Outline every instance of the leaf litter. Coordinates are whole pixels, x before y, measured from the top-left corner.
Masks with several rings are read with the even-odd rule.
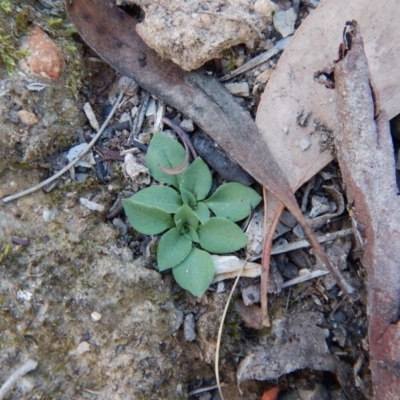
[[[286,131],[289,132],[290,132],[290,130]]]

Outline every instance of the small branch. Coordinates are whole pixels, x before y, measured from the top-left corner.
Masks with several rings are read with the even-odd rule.
[[[36,368],[38,364],[35,360],[29,359],[12,374],[6,381],[2,386],[0,389],[0,400],[2,400],[13,387],[18,380],[20,378]]]
[[[266,52],[259,55],[251,60],[240,67],[223,76],[219,81],[224,82],[261,64],[267,61],[271,58],[278,54],[279,52],[283,51],[286,46],[289,42],[292,37],[293,36],[289,36],[289,37],[279,40],[274,47]]]
[[[135,117],[134,122],[131,133],[128,139],[128,144],[132,144],[134,140],[140,131],[141,127],[142,127],[147,108],[149,101],[150,97],[150,93],[147,91],[143,90],[141,98],[141,103],[139,107],[139,110]]]
[[[58,178],[66,172],[78,162],[93,146],[99,138],[105,129],[115,112],[124,94],[121,91],[110,113],[97,133],[91,141],[83,151],[65,167],[61,170],[49,178],[34,186],[26,190],[10,196],[6,197],[0,200],[4,203],[20,198],[26,195],[34,192],[52,182]]]
[[[302,248],[309,247],[310,245],[309,241],[305,240],[300,240],[292,243],[274,246],[272,249],[271,255],[274,255],[284,253]],[[327,234],[323,236],[317,236],[318,243],[323,243],[335,240],[336,239],[348,236],[354,234],[353,228],[349,228],[351,229],[347,229]]]

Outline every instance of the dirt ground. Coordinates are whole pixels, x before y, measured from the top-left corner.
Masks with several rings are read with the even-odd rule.
[[[75,169],[75,176],[65,173],[54,190],[37,192],[0,206],[0,386],[27,359],[38,361],[37,368],[19,380],[6,399],[185,399],[195,390],[215,385],[214,360],[218,327],[233,280],[213,285],[201,299],[197,299],[178,287],[171,274],[158,272],[155,255],[157,241],[133,231],[116,202],[147,184],[128,180],[122,172],[123,161],[107,153],[111,160],[97,163],[95,167]],[[60,78],[54,81],[30,75],[19,64],[10,76],[2,64],[0,70],[0,198],[30,187],[48,177],[65,162],[64,157],[71,147],[84,141],[89,142],[94,133],[83,113],[83,104],[89,102],[101,124],[110,109],[110,100],[114,99],[119,76],[86,46],[68,24],[65,13],[58,3],[30,1],[15,3],[12,13],[0,12],[1,26],[12,26],[17,19],[23,25],[15,36],[16,46],[33,23],[40,26],[56,44],[62,53],[64,64]],[[324,330],[326,350],[309,350],[306,359],[334,355],[338,361],[335,370],[316,369],[306,363],[299,369],[273,381],[247,380],[240,385],[243,395],[239,394],[236,375],[240,362],[250,353],[273,347],[279,340],[277,331],[269,328],[258,330],[246,326],[241,316],[232,304],[227,315],[220,353],[220,373],[226,399],[260,399],[265,390],[278,385],[283,389],[278,399],[346,399],[345,390],[352,387],[360,398],[366,398],[372,393],[368,365],[367,322],[365,301],[364,272],[352,250],[351,238],[340,241],[340,248],[348,250],[335,256],[343,258],[344,275],[361,293],[357,302],[349,301],[328,278],[319,278],[269,296],[269,307],[272,320],[284,321],[287,316],[312,313],[319,321],[309,334],[316,335]],[[299,270],[313,266],[316,258],[306,249],[273,257],[277,272],[283,281],[298,276]],[[244,54],[250,59],[278,37],[273,28],[266,30],[264,43],[250,50],[238,45],[220,62],[207,64],[206,69],[215,74]],[[299,202],[308,191],[331,200],[322,186],[328,181],[340,187],[340,174],[336,164],[330,164],[311,186],[299,190]],[[109,129],[101,139],[96,156],[104,159],[105,151],[124,151],[129,130]],[[259,69],[244,75],[251,88],[258,87],[249,96],[237,100],[254,114],[263,86],[254,81],[263,71]],[[117,113],[110,126],[121,124],[121,117],[140,105],[144,97],[140,89]],[[322,233],[349,227],[347,215],[343,214],[323,227]],[[138,138],[148,144],[154,122],[153,115],[148,115]],[[183,329],[189,315],[194,316],[196,339],[188,342]],[[242,290],[250,286],[259,287],[259,278],[244,278],[233,296],[240,300]],[[38,121],[31,125],[22,122],[18,114],[22,109],[36,114]],[[220,398],[215,388],[192,397],[207,400]],[[82,197],[103,206],[100,211],[90,210],[81,203]],[[167,105],[166,115],[180,121],[185,118]],[[37,82],[45,83],[43,90],[29,90],[26,85]],[[308,12],[304,3],[300,9],[297,26]],[[327,243],[326,252],[336,253],[336,245]],[[284,239],[289,241],[297,237],[290,229]],[[278,57],[271,59],[269,67],[275,67]],[[144,162],[144,154],[138,154],[138,160]]]

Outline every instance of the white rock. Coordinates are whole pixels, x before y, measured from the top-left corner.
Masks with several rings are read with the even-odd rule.
[[[248,97],[250,92],[249,91],[249,86],[247,82],[240,82],[236,83],[231,83],[225,84],[225,86],[230,93],[237,96],[244,97]]]
[[[257,82],[264,83],[268,82],[268,81],[272,75],[273,71],[272,69],[268,69],[266,70],[257,76],[256,81]]]
[[[311,145],[311,142],[307,139],[302,139],[300,142],[300,147],[302,151],[304,151],[308,149]]]
[[[100,128],[99,124],[92,108],[89,102],[85,103],[83,108],[86,116],[88,119],[91,126],[94,130],[98,131]]]
[[[105,208],[103,205],[99,204],[84,198],[80,198],[80,203],[87,208],[93,211],[103,212]]]
[[[260,294],[260,286],[259,284],[257,285],[251,285],[246,287],[242,289],[242,298],[245,305],[248,306],[260,302],[261,295]]]
[[[95,321],[99,321],[102,317],[103,316],[99,313],[95,311],[91,313],[91,318]]]
[[[44,222],[48,223],[56,219],[58,212],[54,210],[50,210],[46,208],[42,211],[42,215]]]
[[[84,341],[80,343],[79,344],[76,350],[77,354],[79,355],[84,353],[90,351],[90,343]]]
[[[273,17],[273,23],[275,28],[282,36],[284,38],[294,33],[295,29],[295,22],[297,18],[297,15],[293,7],[287,10],[281,10],[275,13]]]
[[[145,115],[147,116],[151,116],[155,114],[156,108],[155,100],[152,98],[150,98],[146,109]]]
[[[75,165],[77,168],[77,166],[81,166],[87,168],[92,168],[94,164],[95,166],[95,161],[93,155],[94,154],[90,151],[80,159]],[[70,149],[66,157],[67,157],[68,161],[70,162],[77,157],[80,153],[86,149],[87,145],[86,143],[82,143],[80,144],[75,146]]]

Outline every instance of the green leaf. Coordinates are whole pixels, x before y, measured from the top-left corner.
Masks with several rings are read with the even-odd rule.
[[[212,178],[210,170],[204,161],[198,156],[189,167],[183,172],[181,177],[180,186],[181,190],[185,189],[192,193],[196,198],[197,200],[201,200],[205,199],[209,192],[211,188],[212,182]]]
[[[181,287],[187,290],[195,296],[201,298],[211,283],[215,273],[215,268],[211,256],[205,251],[194,248],[192,250],[182,263],[172,269],[175,280]]]
[[[216,216],[228,219],[235,222],[243,219],[250,215],[252,208],[254,209],[261,201],[261,197],[252,189],[240,183],[228,183],[219,187],[213,195],[209,199],[205,200],[206,205],[214,212]]]
[[[140,203],[157,208],[168,213],[175,213],[182,205],[182,200],[179,194],[173,189],[169,187],[165,186],[151,186],[140,191],[133,195],[129,199],[137,203]]]
[[[175,168],[179,166],[184,162],[186,153],[184,149],[177,141],[170,138],[163,134],[158,133],[153,136],[149,147],[146,158],[147,165],[150,173],[157,181],[171,185],[179,189],[179,179],[180,175],[171,175],[164,172],[158,167],[160,165],[166,168]]]
[[[190,252],[192,248],[192,241],[181,235],[176,228],[172,228],[161,237],[158,247],[157,252],[157,259],[159,270],[162,271],[174,267],[183,261],[187,257]]]
[[[199,237],[197,232],[193,227],[189,226],[188,225],[183,234],[183,236],[193,242],[198,243],[199,241]]]
[[[135,202],[130,199],[124,199],[122,201],[125,212],[132,227],[139,232],[148,235],[153,235],[158,234],[173,226],[174,222],[170,214],[157,208]]]
[[[222,254],[223,253],[229,253],[238,250],[243,247],[248,243],[248,238],[240,228],[238,225],[224,218],[215,217],[209,219],[209,221],[199,227],[198,232],[201,246],[206,250],[212,253]]]
[[[196,215],[190,208],[189,206],[185,205],[183,205],[176,213],[174,216],[174,220],[178,231],[182,233],[187,230],[186,228],[190,226],[196,230],[197,230],[199,224],[199,220]]]
[[[193,210],[196,215],[200,221],[201,224],[204,224],[209,220],[210,216],[210,212],[207,206],[202,202],[198,202],[196,206]]]
[[[192,209],[196,207],[197,203],[196,197],[189,191],[181,187],[181,194],[183,202],[183,203],[187,205]]]

